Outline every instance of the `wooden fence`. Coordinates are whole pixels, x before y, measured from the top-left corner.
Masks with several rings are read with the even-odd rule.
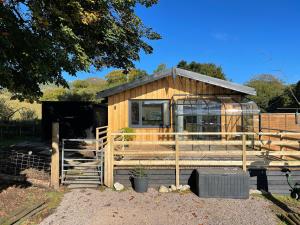
[[[260,116],[260,132],[284,132],[295,133],[300,132],[300,119],[299,121],[300,116],[298,113],[298,115],[294,113],[262,113]],[[300,135],[293,135],[293,137],[289,136],[279,136],[281,135],[274,136],[270,135],[266,135],[262,137],[263,140],[274,141],[296,140],[300,138]],[[298,150],[292,146],[275,146],[267,145],[263,147],[274,150]]]
[[[260,118],[260,131],[263,132],[300,132],[300,114],[292,113],[261,113]]]
[[[300,138],[294,138],[290,140],[283,140],[284,137],[299,137],[300,133],[283,132],[279,133],[271,132],[260,133],[246,132],[239,132],[231,133],[227,132],[185,133],[171,133],[108,133],[108,144],[105,153],[105,184],[111,187],[114,181],[113,174],[115,167],[132,167],[136,166],[155,167],[174,167],[176,172],[176,185],[180,184],[179,176],[181,167],[214,166],[233,166],[242,167],[244,171],[249,167],[300,166]],[[158,141],[135,141],[137,136],[149,135],[164,136]],[[222,136],[229,135],[237,139],[226,140],[222,139],[218,140],[200,140],[206,136]],[[265,150],[263,146],[276,146],[283,147],[291,146],[298,150],[286,150],[281,147],[281,151]],[[264,136],[281,137],[282,140],[264,140]],[[195,150],[196,146],[203,148],[199,150]]]

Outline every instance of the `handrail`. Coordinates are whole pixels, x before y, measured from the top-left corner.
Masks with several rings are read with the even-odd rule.
[[[264,136],[262,135],[271,136],[281,136],[288,135],[295,136],[299,135],[300,137],[300,132],[295,133],[293,132],[276,132],[278,133],[270,132],[257,132],[259,133],[253,132],[191,132],[187,133],[179,132],[160,132],[162,133],[155,132],[143,133],[145,132],[137,133],[123,133],[115,132],[110,134],[113,136],[118,136],[122,135],[137,136],[156,135],[162,136],[173,135],[171,136],[180,135],[184,136],[203,135],[234,135],[238,136],[247,135],[255,135]]]
[[[296,133],[286,132],[195,132],[186,133],[182,132],[157,132],[125,133],[115,132],[109,134],[108,140],[109,146],[106,152],[107,171],[106,176],[109,185],[112,185],[114,166],[137,166],[141,165],[145,166],[162,167],[174,167],[176,172],[176,185],[179,185],[180,166],[240,166],[245,172],[248,166],[255,167],[259,167],[264,166],[268,167],[277,166],[300,166],[300,132]],[[240,137],[235,139],[203,140],[188,140],[195,136],[209,136],[227,136]],[[183,149],[182,146],[198,146],[219,146],[223,145],[228,147],[218,150],[207,150],[207,148],[200,150]],[[167,148],[160,150],[156,150],[150,147],[148,150],[143,147],[153,145],[172,146],[172,148]],[[138,138],[131,140],[125,139],[126,136],[133,136]],[[268,146],[278,146],[279,151],[273,150]],[[265,140],[262,138],[273,136],[274,140]],[[214,157],[224,157],[230,157],[218,160]],[[253,160],[254,156],[263,158],[262,160],[258,159]],[[154,136],[158,137],[158,140],[151,140]],[[149,140],[142,137],[144,136],[150,136]],[[134,148],[141,144],[140,148]],[[248,146],[252,146],[251,150]],[[284,149],[286,147],[291,150]]]

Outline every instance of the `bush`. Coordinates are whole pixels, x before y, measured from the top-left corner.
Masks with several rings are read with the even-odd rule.
[[[134,129],[129,127],[125,127],[127,128],[122,128],[121,131],[121,133],[135,133]],[[131,141],[133,140],[135,136],[133,135],[124,135],[124,140],[127,141]]]

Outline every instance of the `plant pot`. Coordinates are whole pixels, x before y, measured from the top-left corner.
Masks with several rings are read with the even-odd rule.
[[[140,193],[147,192],[148,188],[148,177],[137,177],[133,176],[133,187],[135,191]]]

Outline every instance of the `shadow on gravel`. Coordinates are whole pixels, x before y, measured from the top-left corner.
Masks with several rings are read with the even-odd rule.
[[[283,202],[279,200],[271,194],[269,193],[264,193],[263,196],[270,201],[275,205],[279,207],[279,208],[287,213],[296,213],[291,209],[290,209],[288,205]]]

